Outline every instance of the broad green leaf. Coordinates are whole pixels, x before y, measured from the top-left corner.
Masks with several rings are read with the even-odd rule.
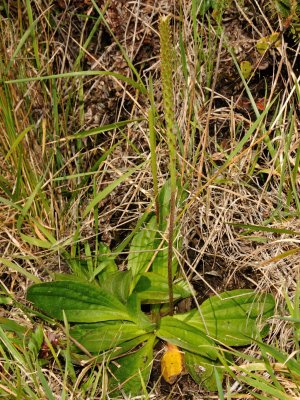
[[[156,329],[156,325],[153,321],[152,323],[150,319],[141,309],[141,301],[138,297],[136,293],[132,293],[128,299],[127,304],[127,309],[132,321],[136,323],[139,328],[143,329],[148,332],[152,332]]]
[[[87,284],[87,280],[84,278],[83,277],[72,274],[57,273],[53,273],[55,274],[51,275],[54,281],[71,281],[83,283]]]
[[[203,314],[206,316],[226,311],[226,314],[233,318],[237,314],[242,316],[245,315],[251,318],[256,318],[263,314],[268,316],[272,315],[275,303],[272,295],[266,294],[260,294],[250,289],[239,289],[235,290],[224,292],[216,296],[212,296],[202,303],[200,308]]]
[[[157,337],[176,345],[184,349],[195,353],[211,359],[217,359],[217,351],[215,343],[203,332],[193,326],[182,321],[180,321],[172,317],[167,316],[162,318],[161,320],[159,329],[156,332]]]
[[[66,317],[69,322],[97,322],[109,320],[131,320],[124,305],[112,295],[103,289],[98,288],[91,284],[87,284],[73,281],[60,281],[34,285],[28,288],[27,299],[35,304],[35,306],[50,316],[63,321],[63,312],[65,312]]]
[[[206,300],[200,307],[200,313],[196,308],[187,313],[175,315],[175,318],[183,321],[206,333],[210,336],[225,344],[230,346],[239,345],[247,345],[251,343],[252,338],[258,337],[259,332],[263,337],[267,332],[267,328],[265,323],[266,319],[273,314],[274,306],[274,299],[270,294],[264,295],[258,294],[254,291],[241,289],[223,293],[218,296],[213,296]]]
[[[84,348],[93,353],[99,353],[106,350],[118,347],[124,342],[131,340],[146,334],[146,331],[139,328],[136,324],[127,322],[117,321],[109,321],[93,324],[89,324],[77,325],[70,330],[70,335],[80,343]]]
[[[133,293],[137,294],[138,298],[144,303],[151,304],[164,303],[169,301],[169,290],[168,285],[167,278],[161,275],[157,274],[153,272],[148,272],[142,275],[135,286]],[[179,283],[173,283],[173,292],[174,300],[177,300],[191,296],[191,293],[188,286],[182,281]]]
[[[185,365],[189,373],[194,381],[209,391],[218,391],[215,375],[215,371],[216,369],[222,381],[225,370],[217,359],[217,361],[210,360],[197,354],[187,351],[185,353]]]
[[[101,242],[100,242],[98,246],[99,251],[100,253],[98,257],[97,258],[97,265],[94,271],[93,276],[96,277],[96,275],[101,285],[101,283],[105,283],[107,277],[108,277],[112,274],[118,271],[118,269],[114,259],[116,257],[111,255],[111,252],[108,246]]]
[[[157,242],[156,244],[155,238],[157,234],[157,227],[156,218],[157,217],[153,216],[142,230],[140,231],[133,237],[129,252],[127,268],[132,271],[132,275],[135,276],[142,272],[145,272],[150,262],[154,255],[154,251],[156,248]]]
[[[101,287],[102,287],[123,303],[126,303],[129,295],[132,278],[131,271],[117,271],[107,276],[105,280],[101,281]]]
[[[128,352],[150,339],[153,335],[151,333],[149,334],[142,335],[135,338],[122,343],[119,347],[113,347],[111,350],[105,351],[98,355],[93,359],[95,363],[102,363],[103,361],[112,360],[118,358]],[[78,349],[75,345],[73,345],[72,358],[73,362],[82,365],[82,362],[90,362],[90,356],[81,353],[77,353]]]
[[[168,275],[168,267],[167,269],[168,263],[168,246],[167,242],[163,239],[157,239],[157,247],[161,246],[161,248],[158,252],[158,253],[152,265],[152,270],[154,273],[162,275],[163,277],[167,277]],[[174,277],[177,271],[178,263],[177,257],[173,255],[172,264],[172,273],[173,277]],[[180,250],[181,246],[181,241],[174,240],[173,247],[177,249],[178,250]],[[176,236],[178,232],[177,228],[174,233],[174,236]],[[161,241],[162,241],[162,245],[161,245]],[[167,233],[164,234],[167,235]]]
[[[111,376],[109,380],[109,395],[111,399],[124,393],[129,396],[135,396],[141,394],[142,390],[147,384],[149,380],[152,367],[153,357],[153,347],[155,340],[154,334],[144,345],[136,351],[118,359],[114,362],[111,362],[108,369],[111,373]]]

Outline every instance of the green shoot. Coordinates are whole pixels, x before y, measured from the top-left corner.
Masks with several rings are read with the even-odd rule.
[[[162,88],[167,138],[169,153],[169,168],[171,187],[170,212],[169,221],[168,246],[168,275],[169,293],[170,315],[173,315],[173,304],[172,269],[173,247],[173,237],[176,209],[176,157],[176,144],[175,121],[174,111],[173,88],[172,78],[173,66],[172,60],[174,56],[173,51],[173,46],[171,40],[171,32],[170,28],[169,17],[162,17],[159,24],[161,53],[161,70]]]

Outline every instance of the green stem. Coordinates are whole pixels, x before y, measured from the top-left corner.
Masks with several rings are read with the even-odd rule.
[[[163,101],[166,125],[166,130],[169,153],[169,168],[171,188],[169,223],[168,242],[168,278],[170,315],[173,315],[174,309],[172,265],[173,253],[173,240],[176,209],[176,190],[177,186],[176,177],[176,143],[175,124],[172,75],[173,69],[173,46],[171,40],[171,31],[168,17],[161,17],[159,26],[161,53],[161,71],[162,87]]]
[[[151,105],[148,111],[148,120],[150,136],[150,144],[151,164],[151,168],[153,180],[154,198],[155,204],[156,220],[159,225],[159,212],[158,189],[157,167],[156,148],[156,142],[155,119],[155,108],[153,90],[152,80],[150,75],[150,89],[149,94]]]

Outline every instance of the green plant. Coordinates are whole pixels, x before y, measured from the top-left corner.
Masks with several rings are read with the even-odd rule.
[[[265,320],[273,314],[274,302],[272,295],[258,295],[252,290],[237,290],[226,292],[208,299],[199,307],[182,314],[169,315],[168,259],[166,241],[162,234],[166,229],[166,216],[169,212],[170,184],[168,181],[159,194],[160,222],[157,223],[155,215],[149,213],[147,223],[132,237],[127,263],[127,270],[119,271],[114,260],[116,255],[103,245],[95,263],[96,268],[87,262],[81,265],[78,260],[73,275],[55,275],[56,281],[47,283],[35,284],[29,288],[27,298],[38,308],[48,316],[71,324],[69,332],[72,343],[70,351],[74,362],[91,359],[96,356],[96,363],[105,363],[109,375],[108,388],[111,396],[117,396],[123,393],[134,395],[140,394],[149,379],[152,366],[154,348],[158,341],[162,340],[180,347],[184,353],[187,370],[196,381],[211,390],[216,389],[215,372],[221,380],[224,370],[219,360],[225,357],[225,349],[221,346],[243,346],[251,343],[253,339],[265,336],[269,330]],[[180,276],[177,267],[178,263],[173,258],[172,269],[174,303],[193,295],[192,289]],[[184,192],[179,186],[178,191],[184,199]],[[179,240],[175,245],[179,251],[181,244]]]
[[[172,79],[174,51],[171,41],[171,33],[169,17],[161,18],[159,26],[160,32],[161,62],[161,69],[162,89],[166,127],[166,132],[169,154],[169,161],[170,183],[171,188],[170,195],[170,208],[169,219],[168,242],[168,274],[169,296],[170,315],[173,315],[173,303],[172,270],[173,240],[175,220],[176,210],[176,145],[175,119],[174,112],[173,87]]]
[[[80,358],[78,352],[83,349],[91,355],[98,355],[97,362],[105,361],[111,374],[109,381],[109,389],[114,393],[118,393],[122,389],[125,393],[133,395],[139,394],[142,389],[141,373],[146,384],[149,379],[153,358],[153,348],[159,339],[179,346],[184,352],[188,371],[194,379],[210,389],[214,388],[213,370],[218,369],[223,372],[218,359],[223,350],[217,343],[223,343],[227,345],[247,345],[259,335],[260,329],[256,318],[260,317],[264,325],[266,317],[272,315],[274,304],[273,298],[269,295],[261,295],[259,299],[253,290],[237,290],[223,293],[219,296],[214,296],[205,301],[198,309],[194,309],[187,313],[170,316],[162,316],[154,321],[151,315],[142,311],[142,304],[160,303],[162,310],[168,299],[168,286],[163,276],[152,272],[142,273],[134,280],[131,270],[120,273],[117,280],[114,274],[107,278],[108,284],[106,288],[76,281],[59,281],[34,285],[29,288],[28,297],[37,307],[52,317],[61,320],[65,318],[71,323],[75,323],[70,330],[71,337],[78,346],[74,345],[72,351]],[[174,285],[174,299],[179,300],[187,296],[189,292],[182,282]],[[112,294],[112,287],[114,292],[127,293],[127,298],[122,301]],[[266,325],[260,333],[264,336],[267,332]],[[128,284],[128,275],[132,283],[136,282],[135,286]],[[205,375],[201,371],[201,366],[206,370]]]
[[[279,316],[275,318],[277,324],[283,321],[288,323],[287,327],[289,330],[289,339],[290,343],[294,342],[294,346],[290,348],[288,352],[282,350],[278,344],[274,345],[265,343],[260,339],[255,340],[260,351],[247,355],[236,350],[233,350],[232,355],[240,359],[239,365],[230,365],[225,358],[221,361],[225,370],[233,379],[238,381],[241,385],[245,385],[246,392],[251,394],[253,398],[262,399],[271,399],[275,398],[279,399],[290,400],[296,398],[299,393],[300,379],[299,352],[299,315],[300,285],[299,280],[292,300],[287,293],[284,293],[285,301],[285,306],[282,313],[288,313],[288,316]]]
[[[268,3],[270,8],[275,10],[279,17],[283,19],[284,30],[289,30],[296,40],[299,40],[300,34],[300,5],[298,0],[272,0]]]

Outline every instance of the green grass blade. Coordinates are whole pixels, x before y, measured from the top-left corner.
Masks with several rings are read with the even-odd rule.
[[[34,29],[35,29],[39,19],[36,19],[25,32],[19,42],[13,54],[10,59],[9,63],[8,63],[4,73],[5,77],[6,76],[11,68],[15,61],[17,56],[27,40],[29,36],[33,34]]]
[[[36,283],[40,283],[40,279],[23,268],[16,264],[6,259],[1,257],[0,259],[0,263],[4,264],[7,267],[13,271],[17,272],[25,276],[32,281]]]
[[[10,149],[7,153],[5,159],[5,161],[7,161],[16,148],[26,135],[33,127],[34,126],[30,126],[26,128],[16,137],[16,138],[13,142],[10,147]]]
[[[295,236],[299,236],[300,232],[298,232],[293,230],[282,228],[277,228],[254,225],[248,224],[233,223],[229,222],[226,224],[240,228],[243,228],[250,232],[260,231],[261,232],[267,232],[281,234],[287,234]]]
[[[45,76],[40,76],[23,78],[11,80],[6,80],[4,84],[12,84],[25,83],[37,81],[42,81],[63,78],[61,79],[75,78],[89,76],[110,76],[115,79],[128,84],[137,89],[142,93],[147,92],[143,85],[121,74],[109,71],[94,71],[88,70],[86,71],[79,71],[64,73],[57,74]]]
[[[81,132],[77,134],[68,136],[62,140],[67,140],[80,139],[91,136],[95,135],[119,128],[123,127],[133,122],[136,122],[140,120],[123,120],[125,121],[113,122],[115,123],[105,125],[95,128],[85,131]]]
[[[31,32],[32,40],[32,45],[34,52],[37,69],[40,69],[41,67],[40,57],[39,55],[38,42],[35,29],[34,28]],[[29,21],[30,26],[33,26],[35,23],[33,19],[32,9],[31,6],[31,2],[30,0],[26,0],[26,6],[28,18],[28,23]]]
[[[37,362],[36,366],[37,370],[37,375],[47,397],[47,400],[56,400],[56,398],[53,393],[49,386],[44,374],[39,364]]]
[[[127,172],[107,186],[107,187],[97,194],[90,202],[86,208],[83,213],[83,217],[86,217],[89,212],[102,200],[110,194],[119,184],[123,182],[127,179],[135,172],[141,168],[144,164],[143,162],[142,164],[141,164],[134,168],[129,169]]]

